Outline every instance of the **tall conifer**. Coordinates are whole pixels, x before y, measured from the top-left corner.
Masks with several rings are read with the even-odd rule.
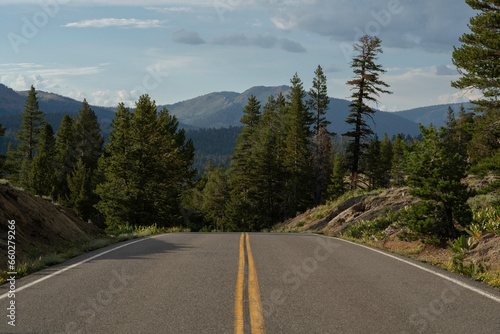
[[[244,126],[239,134],[231,162],[230,175],[229,181],[231,192],[230,200],[226,209],[228,222],[229,226],[235,230],[251,230],[256,228],[260,223],[258,217],[252,207],[254,203],[253,199],[255,195],[255,167],[253,154],[253,150],[256,137],[255,136],[261,116],[260,103],[253,94],[249,99],[242,116],[241,122]]]
[[[55,153],[56,173],[55,171],[56,182],[55,196],[57,200],[63,203],[69,194],[69,190],[67,180],[68,175],[71,174],[78,161],[78,155],[76,149],[76,143],[74,122],[72,117],[66,114],[63,118],[56,135]]]
[[[453,62],[461,76],[459,80],[453,82],[452,86],[459,89],[467,89],[474,88],[480,90],[483,94],[484,98],[472,101],[476,106],[475,110],[483,114],[489,120],[497,120],[500,116],[500,37],[499,33],[500,27],[500,3],[496,0],[466,0],[466,2],[473,10],[480,11],[477,15],[470,19],[469,27],[472,32],[463,34],[459,40],[462,44],[459,48],[455,47],[453,54]]]
[[[347,83],[353,89],[351,108],[351,112],[345,122],[352,126],[352,130],[342,135],[352,138],[348,148],[349,160],[351,175],[351,189],[355,189],[358,185],[359,164],[367,145],[363,140],[374,134],[368,123],[367,118],[373,120],[372,116],[376,111],[367,104],[371,102],[377,103],[377,98],[383,93],[391,94],[386,88],[390,86],[380,79],[380,74],[386,72],[381,65],[374,63],[378,59],[377,54],[382,53],[381,42],[380,38],[365,35],[360,39],[359,43],[354,45],[354,49],[357,54],[353,59],[351,65],[355,75],[353,79]]]
[[[39,143],[32,165],[32,168],[30,176],[30,191],[36,195],[51,195],[54,193],[55,183],[55,141],[54,132],[51,125],[47,123],[45,123],[40,136]]]
[[[332,123],[326,119],[325,114],[329,107],[330,102],[327,91],[327,79],[323,72],[322,68],[319,64],[318,67],[314,73],[313,85],[309,92],[309,99],[307,103],[310,110],[313,121],[314,131],[317,136],[321,129],[326,127]]]
[[[287,108],[287,114],[285,118],[285,127],[286,131],[285,148],[284,166],[287,173],[287,183],[286,187],[287,191],[286,211],[290,216],[309,207],[312,203],[313,198],[312,185],[312,176],[311,155],[309,149],[309,139],[312,133],[309,124],[309,110],[304,100],[306,96],[302,82],[296,73],[291,80],[291,89],[288,95]]]
[[[44,117],[44,113],[39,108],[37,97],[37,93],[33,85],[28,93],[28,95],[24,111],[22,115],[22,119],[21,130],[16,132],[17,138],[20,142],[18,149],[23,155],[31,160],[39,140],[39,137],[43,127]]]

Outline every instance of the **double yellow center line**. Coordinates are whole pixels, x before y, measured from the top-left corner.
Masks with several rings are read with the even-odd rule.
[[[234,334],[244,334],[244,292],[245,270],[245,251],[244,247],[246,234],[246,245],[248,261],[248,297],[250,317],[251,331],[252,334],[265,334],[265,330],[260,293],[255,265],[250,246],[248,233],[241,233],[240,241],[239,265],[236,289],[235,304],[235,311]]]

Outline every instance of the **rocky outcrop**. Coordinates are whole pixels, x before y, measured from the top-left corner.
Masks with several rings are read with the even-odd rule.
[[[389,210],[397,211],[418,201],[418,199],[413,197],[408,194],[408,188],[397,188],[371,192],[363,195],[352,197],[336,205],[334,204],[318,207],[288,221],[282,226],[281,230],[290,230],[319,232],[324,231],[329,233],[338,234],[342,233],[348,229],[351,225],[364,220],[372,220],[384,214]]]

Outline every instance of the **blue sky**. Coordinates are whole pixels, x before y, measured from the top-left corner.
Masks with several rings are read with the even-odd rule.
[[[116,106],[120,101],[132,105],[141,94],[147,93],[160,104],[173,103],[216,91],[243,91],[257,85],[274,86],[287,84],[296,71],[307,89],[311,86],[314,70],[321,64],[327,75],[329,96],[348,99],[351,94],[346,83],[352,76],[350,65],[352,44],[364,33],[381,37],[384,51],[378,61],[389,71],[381,78],[389,83],[394,94],[381,97],[379,108],[392,111],[430,105],[467,101],[474,92],[461,92],[451,88],[450,82],[459,78],[450,58],[454,47],[459,45],[459,36],[468,31],[467,24],[474,12],[461,0],[209,0],[0,0],[0,82],[17,90],[26,90],[33,84],[37,89],[52,92],[80,100],[86,99],[93,105]]]

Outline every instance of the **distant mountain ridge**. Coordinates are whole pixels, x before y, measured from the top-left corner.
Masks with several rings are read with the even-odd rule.
[[[432,124],[437,127],[444,125],[446,121],[447,117],[448,108],[451,107],[455,113],[455,117],[458,117],[458,113],[462,104],[466,110],[471,111],[474,106],[472,103],[468,102],[466,103],[458,103],[438,105],[416,108],[408,110],[396,112],[395,114],[402,117],[425,126]]]
[[[70,114],[76,114],[81,107],[82,102],[56,94],[42,91],[36,91],[40,109],[45,113],[57,113],[62,112]],[[26,101],[28,95],[28,91],[19,91],[17,92],[9,88],[4,85],[0,84],[0,115],[15,115],[23,112]],[[113,119],[116,108],[92,106],[92,108],[100,120],[111,120]]]
[[[249,89],[242,93],[224,92],[212,93],[174,104],[161,106],[166,108],[173,114],[177,116],[180,121],[191,126],[201,128],[215,127],[216,128],[225,128],[233,126],[241,126],[240,120],[249,97],[253,94],[260,102],[262,107],[266,104],[269,96],[277,97],[281,92],[286,96],[290,90],[289,86],[268,87],[262,86],[257,86]],[[419,134],[419,127],[417,123],[400,116],[395,113],[377,112],[374,116],[375,123],[373,126],[374,131],[381,136],[386,133],[390,136],[400,133],[415,135]],[[345,121],[349,113],[349,107],[350,101],[334,98],[330,98],[330,105],[326,117],[332,123],[329,130],[340,134],[347,132],[349,128]]]
[[[233,126],[241,126],[240,120],[249,97],[254,94],[260,102],[262,107],[266,104],[269,96],[277,97],[280,93],[287,94],[290,89],[288,85],[272,87],[258,86],[249,89],[242,93],[232,92],[215,92],[177,103],[157,106],[160,109],[165,107],[179,119],[182,127],[189,128],[227,128]],[[397,112],[377,112],[374,116],[373,130],[380,136],[386,133],[390,136],[400,133],[415,135],[419,135],[419,122],[427,126],[431,123],[437,126],[443,125],[446,119],[447,111],[450,105],[457,113],[461,104],[451,104],[425,107]],[[17,92],[5,86],[0,83],[0,123],[7,125],[12,123],[23,111],[28,91]],[[65,113],[76,114],[81,106],[81,102],[61,95],[39,91],[38,96],[40,108],[47,114],[55,113],[52,117],[54,123],[57,123],[62,116],[56,116]],[[327,114],[327,118],[332,124],[329,130],[341,134],[347,132],[348,128],[345,120],[349,112],[349,101],[341,99],[330,98],[330,108]],[[112,121],[116,108],[110,107],[91,106],[101,122],[108,124]],[[466,102],[465,107],[469,108],[473,105]],[[60,124],[54,124],[55,131]]]

